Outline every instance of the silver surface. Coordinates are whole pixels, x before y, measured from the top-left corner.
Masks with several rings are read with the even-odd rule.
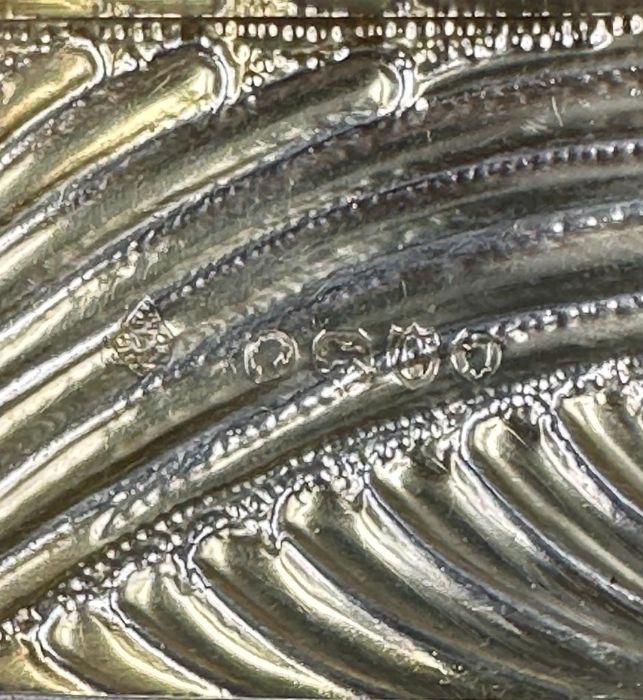
[[[422,4],[330,8],[269,3],[204,10],[192,2],[147,16],[140,1],[114,9],[52,2],[30,12],[25,2],[8,4],[0,31],[0,688],[6,692],[283,697],[530,698],[641,698],[643,679],[643,317],[642,126],[643,21],[633,6],[556,10],[543,17],[525,4],[483,5],[474,18],[457,2],[443,15]]]

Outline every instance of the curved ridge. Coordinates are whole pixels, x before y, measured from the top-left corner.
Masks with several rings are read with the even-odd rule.
[[[455,67],[422,84],[407,60],[388,51],[353,51],[225,104],[228,75],[222,53],[188,45],[157,54],[144,72],[105,77],[80,49],[53,55],[74,65],[45,101],[32,74],[33,105],[18,90],[0,177],[0,380],[0,620],[0,686],[23,691],[29,682],[49,691],[244,695],[452,697],[527,692],[532,698],[603,697],[617,687],[625,699],[639,697],[642,681],[643,485],[640,472],[643,324],[641,187],[641,45],[627,40],[602,50],[491,59],[468,72]]]

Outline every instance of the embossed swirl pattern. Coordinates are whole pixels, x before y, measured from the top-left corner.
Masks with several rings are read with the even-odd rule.
[[[52,49],[45,71],[27,67],[3,112],[0,183],[0,681],[2,689],[207,695],[466,697],[641,697],[643,658],[643,378],[639,355],[643,335],[642,48],[639,37],[626,35],[604,47],[504,55],[415,82],[407,60],[394,53],[358,51],[272,83],[241,99],[229,99],[232,69],[213,48],[182,46],[157,55],[144,70],[111,76],[89,42]]]

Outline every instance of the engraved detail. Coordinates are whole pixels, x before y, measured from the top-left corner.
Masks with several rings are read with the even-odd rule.
[[[296,341],[284,332],[278,330],[274,330],[265,333],[246,345],[244,349],[244,368],[247,375],[257,384],[275,380],[282,377],[291,371],[299,359],[299,350]]]
[[[366,331],[360,328],[355,330],[345,330],[331,331],[323,330],[313,339],[312,350],[316,367],[320,372],[325,374],[337,369],[346,372],[353,366],[368,372],[373,369],[374,363],[372,340]]]
[[[173,342],[173,336],[163,320],[152,298],[146,297],[130,312],[124,320],[119,331],[107,344],[115,351],[120,362],[128,367],[138,375],[144,375],[151,371],[168,363],[171,359]]]
[[[439,349],[440,345],[440,337],[435,330],[426,328],[414,322],[405,329],[395,325],[391,326],[388,340],[387,357],[387,364],[390,370],[394,370],[396,375],[404,385],[410,388],[416,388],[420,383],[432,381],[437,375],[440,365]]]
[[[459,375],[471,381],[478,381],[494,374],[499,368],[502,358],[502,348],[498,340],[485,332],[480,332],[463,329],[453,341],[451,359],[452,366]]]
[[[313,15],[343,12],[329,2],[222,2],[204,16],[130,20],[149,0],[128,0],[115,18],[107,1],[51,0],[48,11],[101,15],[96,21],[6,21],[0,41],[0,160],[0,682],[3,691],[28,691],[253,697],[605,697],[640,698],[641,666],[643,450],[641,338],[643,334],[640,75],[640,17],[570,13],[526,16],[528,0],[512,0],[497,18],[486,0],[476,13],[458,13],[467,3],[362,3],[364,14],[326,22]],[[110,357],[144,378],[139,381],[105,362],[100,347],[105,337]],[[75,33],[100,51],[99,61],[73,49]],[[159,13],[185,13],[180,1],[167,0]],[[411,321],[427,315],[435,329]]]

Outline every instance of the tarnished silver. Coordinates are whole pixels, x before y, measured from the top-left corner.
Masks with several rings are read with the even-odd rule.
[[[643,19],[636,3],[498,2],[267,2],[14,0],[0,4],[0,517],[0,692],[96,695],[582,699],[643,697],[643,199]]]

